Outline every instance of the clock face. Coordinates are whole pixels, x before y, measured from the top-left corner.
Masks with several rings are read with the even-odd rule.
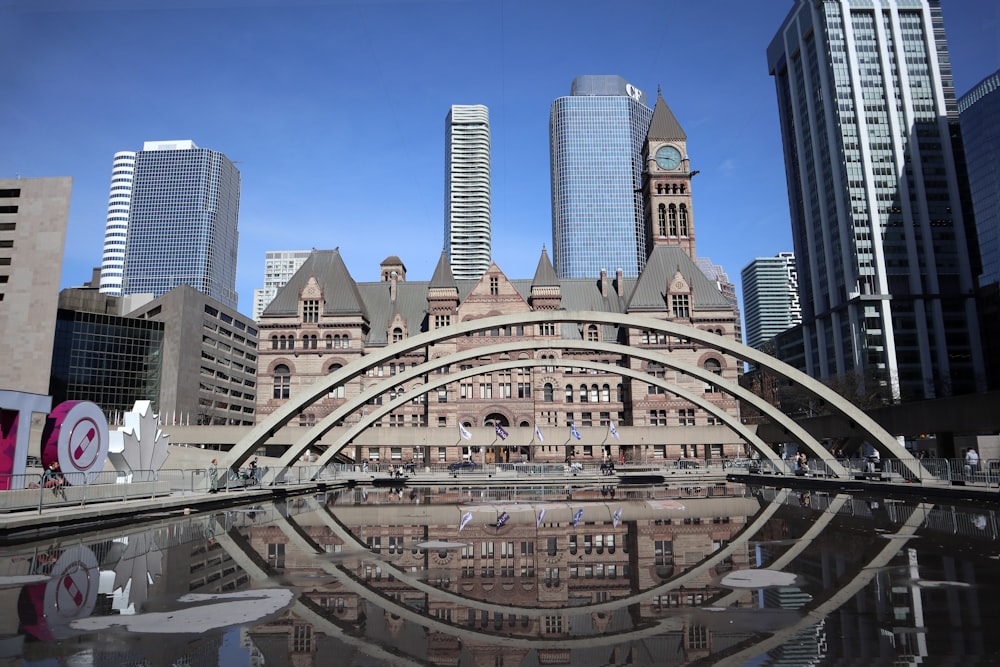
[[[672,146],[662,146],[655,152],[655,161],[659,168],[670,170],[675,169],[680,165],[682,157],[678,149]]]

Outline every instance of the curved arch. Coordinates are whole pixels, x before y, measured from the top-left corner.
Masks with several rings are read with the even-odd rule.
[[[871,417],[820,382],[771,356],[733,340],[686,325],[639,315],[590,311],[533,311],[469,320],[409,337],[351,362],[338,372],[311,386],[299,396],[278,408],[238,443],[227,458],[231,467],[239,464],[297,414],[305,404],[311,403],[329,391],[330,386],[348,381],[384,361],[445,340],[502,326],[548,323],[597,323],[659,332],[696,341],[705,346],[758,365],[818,397],[859,430],[882,455],[902,460],[918,476],[922,465]],[[587,343],[584,349],[633,356],[643,356],[645,349],[599,341]],[[507,344],[506,350],[534,348],[569,348],[578,341],[546,339]],[[765,401],[758,401],[757,407],[767,416],[784,424],[789,421],[783,412]],[[726,394],[737,395],[738,386],[725,381],[720,386]],[[657,359],[672,367],[677,366],[663,353]],[[432,362],[424,362],[416,367],[426,373]],[[457,359],[461,353],[455,353],[438,359]],[[805,432],[796,424],[789,434]],[[717,385],[719,378],[713,374],[710,382]],[[472,356],[486,353],[485,349],[478,349]],[[826,454],[825,449],[819,448],[814,454]],[[698,373],[678,368],[692,376]]]
[[[601,370],[613,369],[617,374],[658,385],[717,417],[744,441],[759,451],[779,469],[789,473],[786,463],[754,433],[723,408],[705,399],[702,395],[680,388],[665,380],[651,377],[641,370],[625,368],[597,362],[575,359],[537,359],[499,362],[466,370],[444,377],[431,377],[424,387],[423,391],[430,391],[440,386],[478,374],[521,366],[540,367],[554,363],[559,366],[589,368]],[[354,397],[321,420],[292,445],[278,461],[275,481],[281,481],[287,468],[293,464],[304,451],[316,442],[346,415],[366,404],[369,399],[385,391],[377,385]],[[363,416],[359,422],[348,427],[335,442],[330,444],[314,465],[323,466],[339,451],[372,423],[390,411],[404,404],[409,397],[402,397],[375,408]],[[470,356],[481,356],[501,346],[472,349]],[[802,430],[806,446],[811,442],[813,446],[822,449],[821,445]],[[423,366],[417,366],[406,373],[426,372]],[[788,417],[788,428],[799,428]],[[835,470],[836,474],[846,475],[846,470]],[[577,345],[586,350],[585,343],[577,341]],[[751,394],[757,402],[764,400]],[[721,379],[710,374],[717,382]],[[699,370],[692,367],[685,367],[691,370]],[[741,388],[742,392],[751,393]]]

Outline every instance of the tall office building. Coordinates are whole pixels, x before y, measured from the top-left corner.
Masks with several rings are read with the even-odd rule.
[[[72,185],[72,178],[0,179],[0,338],[7,346],[0,382],[0,389],[47,394],[58,307],[59,289]]]
[[[802,316],[798,293],[798,285],[794,253],[784,252],[772,257],[757,257],[741,270],[743,303],[745,343],[751,347],[758,348],[778,334],[800,323]]]
[[[647,104],[645,93],[618,76],[580,76],[573,80],[570,95],[554,100],[550,113],[550,141],[553,255],[555,272],[559,278],[596,278],[603,269],[612,272],[621,269],[625,277],[637,277],[645,265],[648,253],[642,195],[643,150],[653,113]]]
[[[970,189],[975,216],[982,267],[979,284],[983,286],[1000,282],[1000,186],[1000,103],[1000,70],[981,81],[958,101]]]
[[[113,296],[121,296],[125,253],[136,153],[132,151],[123,151],[115,154],[113,164],[106,222],[106,227],[99,286],[99,292]]]
[[[452,105],[446,119],[445,174],[445,212],[444,245],[454,277],[478,279],[491,264],[491,153],[489,115],[488,108],[482,105]]]
[[[768,49],[768,64],[776,84],[802,309],[805,370],[815,377],[855,376],[870,390],[876,384],[886,399],[909,400],[985,390],[982,349],[973,290],[974,278],[955,156],[958,118],[939,0],[797,0]]]
[[[253,320],[259,321],[262,314],[273,299],[279,289],[283,287],[310,255],[312,250],[299,250],[295,251],[268,251],[265,256],[264,287],[254,290]]]
[[[236,275],[238,243],[238,221],[240,190],[240,174],[234,164],[222,153],[197,147],[191,140],[178,141],[146,142],[142,151],[136,153],[129,211],[122,281],[122,295],[151,293],[155,298],[185,284],[231,308],[237,308]]]
[[[974,212],[981,263],[978,294],[982,331],[990,388],[1000,388],[1000,121],[1000,70],[986,78],[960,98],[958,103],[970,193]]]

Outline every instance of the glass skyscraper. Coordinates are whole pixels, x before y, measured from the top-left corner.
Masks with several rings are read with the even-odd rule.
[[[956,166],[958,116],[939,0],[797,0],[768,49],[768,63],[776,85],[784,151],[795,255],[798,261],[806,371],[818,378],[853,376],[870,390],[879,388],[886,400],[931,398],[986,389],[974,292],[974,277],[960,180]]]
[[[602,269],[612,273],[621,268],[624,277],[637,277],[644,267],[647,255],[643,207],[641,194],[643,165],[642,151],[653,113],[644,93],[618,76],[579,76],[572,83],[570,95],[554,100],[549,115],[554,269],[559,278],[596,278]]]
[[[457,279],[477,279],[489,268],[491,261],[491,144],[488,108],[482,105],[453,105],[446,119],[445,176],[445,216],[444,247],[449,259],[453,275]]]
[[[958,103],[970,187],[975,216],[982,266],[979,282],[981,286],[1000,283],[1000,186],[1000,91],[1000,70],[987,77],[961,98]]]
[[[240,187],[240,175],[234,164],[222,153],[197,147],[192,141],[171,141],[167,142],[146,142],[142,151],[136,153],[129,211],[122,286],[122,295],[152,293],[156,298],[185,283],[231,308],[237,308],[236,281]]]

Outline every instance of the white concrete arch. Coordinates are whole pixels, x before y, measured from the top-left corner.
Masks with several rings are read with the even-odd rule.
[[[662,387],[667,391],[696,405],[700,408],[719,418],[741,439],[762,453],[778,470],[789,471],[785,462],[764,442],[752,431],[723,409],[697,393],[690,392],[664,380],[652,377],[640,370],[624,368],[603,363],[576,359],[569,360],[532,359],[528,360],[510,360],[473,368],[429,380],[421,389],[426,392],[455,381],[487,372],[526,367],[537,367],[553,365],[594,369],[600,371],[611,370],[618,374]],[[280,482],[286,469],[294,463],[302,453],[344,416],[364,405],[372,397],[382,392],[385,388],[373,387],[342,406],[312,427],[306,434],[290,447],[277,463],[278,473],[275,480]],[[412,392],[373,409],[365,414],[358,423],[352,425],[321,454],[315,465],[322,466],[328,463],[333,456],[379,418],[413,399]],[[805,445],[822,449],[820,444],[803,431]],[[480,348],[475,356],[481,356],[486,348]],[[789,418],[790,427],[797,428]],[[422,372],[427,371],[420,365]]]
[[[859,430],[880,453],[902,460],[915,474],[919,473],[920,463],[887,432],[865,413],[821,383],[768,355],[730,339],[689,326],[637,315],[588,311],[538,311],[529,313],[508,314],[467,321],[407,338],[353,361],[277,409],[237,444],[228,456],[228,466],[234,467],[247,458],[251,451],[265,442],[276,431],[332,388],[362,374],[369,368],[400,355],[455,337],[490,329],[514,325],[573,322],[596,323],[660,332],[696,341],[705,346],[754,363],[793,383],[797,383],[826,403]],[[588,342],[586,349],[638,356],[647,349],[600,342]],[[512,350],[531,347],[568,349],[576,341],[561,340],[532,340],[510,345]],[[783,413],[769,404],[761,406],[763,412],[773,419],[779,420]],[[730,382],[719,386],[729,393],[734,388]],[[418,366],[426,372],[435,359]],[[435,358],[455,360],[455,354]],[[610,347],[626,347],[626,353]],[[655,359],[663,364],[663,356]]]

